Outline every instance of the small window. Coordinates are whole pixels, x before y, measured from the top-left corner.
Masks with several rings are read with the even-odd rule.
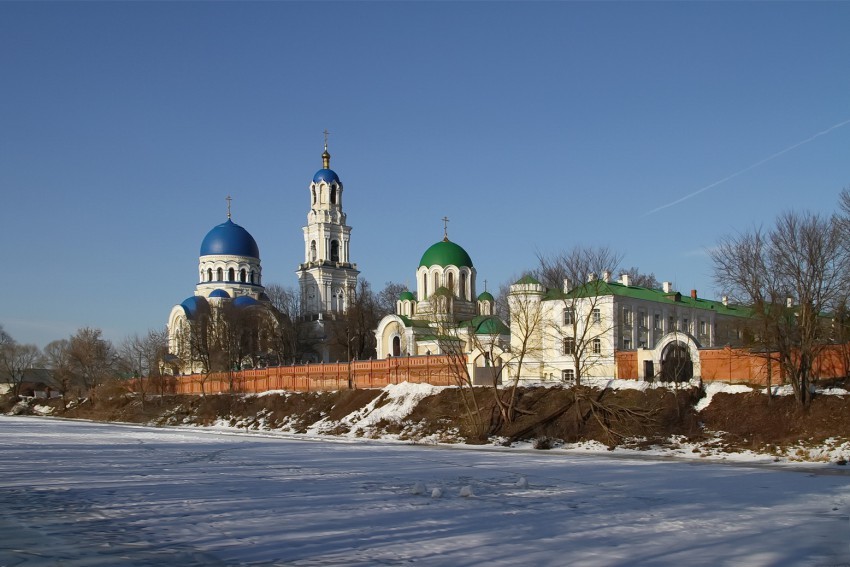
[[[217,281],[223,281],[224,277],[223,269],[222,268],[218,268],[216,273],[217,277]]]
[[[682,331],[686,332],[690,332],[689,319],[684,317],[682,325]]]
[[[600,354],[601,352],[601,339],[597,338],[595,338],[592,342],[592,352],[595,354]]]
[[[448,279],[447,286],[449,290],[453,295],[455,291],[454,288],[454,280],[453,275],[450,271],[448,274]]]
[[[317,249],[316,242],[314,239],[312,242],[311,240],[310,251],[310,260],[311,262],[316,261],[317,257]]]
[[[624,308],[623,311],[623,324],[629,326],[631,326],[632,322],[632,312],[630,308]]]
[[[330,203],[332,204],[336,204],[336,199],[337,195],[336,188],[332,186],[330,194]]]
[[[668,323],[667,332],[671,332],[675,330],[675,319],[673,316],[669,316],[668,319]]]
[[[467,275],[465,272],[460,274],[460,290],[459,294],[462,299],[467,299],[467,295],[466,290],[467,286],[466,283],[467,279]]]
[[[207,281],[213,281],[213,273],[211,268],[208,268],[207,273]]]
[[[229,268],[228,271],[228,281],[232,281],[231,282],[236,280],[235,275],[235,271],[233,268]]]
[[[575,339],[572,337],[567,337],[563,339],[563,355],[571,355],[575,353]]]
[[[575,313],[573,308],[566,308],[563,313],[563,325],[570,325],[574,324],[575,320]]]
[[[632,348],[632,342],[630,338],[623,337],[622,342],[623,346],[623,350],[631,350]]]
[[[601,320],[601,311],[599,308],[595,308],[592,312],[592,322],[595,323],[599,323]]]
[[[339,262],[339,244],[337,240],[332,240],[331,243],[330,258],[332,262]]]
[[[706,323],[706,321],[702,320],[700,320],[699,325],[699,332],[702,336],[706,335],[707,328]]]
[[[653,329],[657,331],[661,331],[661,315],[656,313],[654,316],[654,320]]]
[[[244,268],[240,270],[240,280],[242,283],[246,283],[247,281],[247,276],[246,271]]]
[[[639,311],[638,318],[640,327],[644,329],[648,328],[647,327],[647,316],[646,312],[642,311]]]
[[[574,381],[575,377],[575,371],[572,369],[567,369],[562,371],[562,380],[567,381]]]

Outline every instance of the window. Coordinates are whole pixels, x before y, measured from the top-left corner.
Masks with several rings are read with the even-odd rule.
[[[647,316],[646,312],[642,311],[638,311],[638,319],[640,328],[645,329],[647,328]]]
[[[427,273],[423,278],[423,294],[426,300],[428,297],[428,290]]]
[[[336,204],[336,195],[337,195],[335,186],[331,188],[330,197],[330,203],[332,204]]]
[[[632,342],[630,338],[623,337],[622,342],[623,347],[622,345],[623,350],[631,350],[632,346]]]
[[[316,261],[317,257],[317,251],[316,242],[314,239],[312,242],[311,240],[310,251],[310,261]]]
[[[675,320],[673,316],[669,316],[668,320],[668,324],[667,331],[671,332],[675,330]]]
[[[207,273],[207,281],[213,281],[213,273],[211,268],[208,268]]]
[[[465,299],[467,298],[466,289],[467,285],[466,287],[467,274],[464,272],[465,273],[461,273],[460,278],[460,294],[459,294],[461,298]]]
[[[331,241],[330,260],[333,262],[339,262],[339,243],[336,239]]]
[[[623,324],[627,326],[631,326],[632,322],[632,312],[630,308],[624,308],[623,311]]]
[[[567,337],[563,339],[563,355],[571,355],[575,353],[575,339],[572,337]]]
[[[244,268],[240,270],[240,282],[245,283],[246,283],[247,279],[247,276],[246,271]]]
[[[448,277],[448,286],[447,286],[451,293],[454,294],[454,280],[453,273],[449,272]]]
[[[222,268],[218,268],[216,273],[217,277],[217,281],[222,281],[223,279],[223,270]]]
[[[235,281],[235,271],[233,268],[229,268],[228,271],[228,281]]]
[[[684,317],[682,325],[682,330],[685,332],[690,332],[689,319]]]
[[[567,381],[574,381],[575,377],[575,371],[572,369],[567,369],[562,371],[562,380]]]
[[[592,352],[595,354],[600,354],[601,352],[601,339],[597,338],[595,338],[592,342]]]
[[[574,324],[575,318],[575,313],[573,308],[566,308],[563,313],[563,325],[570,325]]]
[[[654,318],[653,329],[657,331],[661,331],[661,315],[656,313],[655,315],[654,313]]]
[[[595,323],[599,323],[601,320],[601,312],[599,308],[595,308],[592,312],[592,322]]]
[[[699,323],[699,334],[704,336],[705,335],[706,335],[707,328],[706,323],[704,320],[700,320]]]
[[[439,285],[439,274],[435,273],[434,276],[434,293],[436,293],[440,286]]]

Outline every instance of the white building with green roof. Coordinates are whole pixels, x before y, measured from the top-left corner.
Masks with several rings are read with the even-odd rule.
[[[740,344],[742,323],[751,315],[746,308],[698,297],[695,289],[688,296],[674,290],[671,283],[665,281],[661,290],[631,285],[627,274],[614,282],[606,272],[599,277],[592,275],[580,285],[572,286],[567,282],[561,289],[548,289],[529,275],[511,286],[511,347],[514,352],[525,343],[527,351],[520,374],[523,381],[558,380],[571,381],[578,377],[635,378],[646,380],[682,381],[701,376],[700,351]],[[634,352],[637,358],[637,376],[618,376],[617,354],[621,352]],[[535,318],[527,313],[537,313],[539,324],[519,328],[519,322]],[[515,315],[526,311],[525,318]]]
[[[470,376],[475,376],[475,367],[482,368],[501,362],[492,354],[502,352],[509,343],[509,329],[494,313],[494,298],[488,291],[476,294],[476,270],[468,253],[459,245],[451,241],[446,234],[443,239],[429,247],[422,256],[416,272],[416,291],[403,291],[399,297],[395,314],[384,317],[376,330],[377,358],[446,354],[451,353],[465,355],[470,369]]]

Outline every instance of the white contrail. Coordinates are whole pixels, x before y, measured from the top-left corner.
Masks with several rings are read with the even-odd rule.
[[[836,129],[850,123],[850,118],[834,125],[804,140],[786,148],[728,176],[699,189],[674,201],[651,210],[644,215],[649,215],[678,204],[744,173],[778,157]]]

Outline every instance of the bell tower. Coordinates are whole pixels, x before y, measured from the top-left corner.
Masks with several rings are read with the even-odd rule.
[[[346,224],[346,215],[343,210],[343,186],[337,174],[330,167],[330,157],[327,141],[328,132],[324,131],[325,141],[322,157],[322,168],[316,172],[309,186],[310,209],[307,215],[307,226],[303,227],[305,247],[305,256],[297,271],[300,286],[302,310],[306,317],[315,320],[333,318],[345,312],[353,298],[359,272],[350,259],[350,241],[351,227]]]

